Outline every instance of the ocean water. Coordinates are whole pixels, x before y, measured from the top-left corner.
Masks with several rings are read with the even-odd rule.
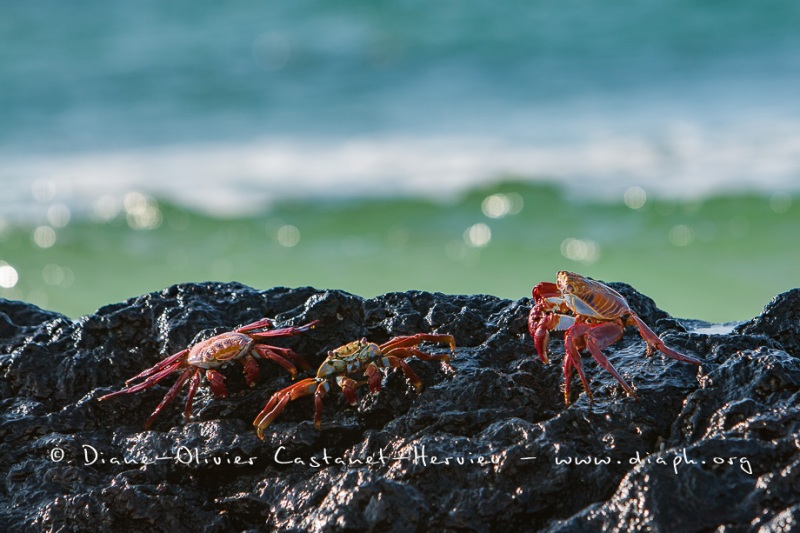
[[[697,2],[654,0],[633,4],[541,1],[536,3],[418,2],[384,5],[361,1],[338,5],[313,0],[288,3],[139,2],[127,5],[3,2],[0,11],[0,297],[25,300],[76,317],[109,303],[185,281],[235,280],[257,287],[310,285],[343,289],[366,296],[408,288],[522,298],[538,280],[552,280],[557,270],[569,269],[604,280],[629,282],[673,315],[719,322],[749,319],[775,294],[800,285],[800,31],[800,4],[775,1]]]

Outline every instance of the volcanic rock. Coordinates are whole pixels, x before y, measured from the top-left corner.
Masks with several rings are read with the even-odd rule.
[[[788,530],[800,522],[800,288],[777,296],[756,319],[726,330],[696,321],[672,318],[651,300],[626,284],[610,283],[669,346],[703,361],[701,366],[674,361],[659,353],[646,358],[644,342],[633,327],[605,352],[640,398],[627,397],[617,381],[588,356],[583,361],[595,399],[590,403],[578,379],[573,379],[572,404],[563,405],[563,342],[554,335],[550,347],[552,364],[541,364],[525,326],[531,301],[409,291],[366,299],[340,291],[278,288],[260,291],[237,283],[182,284],[105,307],[76,321],[25,303],[0,300],[0,464],[5,482],[0,491],[0,529],[7,531],[235,531],[605,531]],[[295,350],[317,368],[329,350],[364,337],[379,344],[399,335],[438,333],[454,335],[458,346],[450,366],[439,361],[406,360],[424,383],[419,395],[398,369],[387,371],[378,395],[360,387],[358,406],[350,407],[337,389],[325,397],[321,432],[313,428],[313,399],[297,398],[258,439],[251,423],[273,393],[293,383],[290,375],[272,362],[262,362],[260,382],[249,388],[237,363],[223,370],[230,396],[215,398],[204,382],[196,396],[193,419],[183,420],[182,393],[146,431],[142,425],[178,376],[171,376],[150,389],[98,402],[99,397],[124,387],[125,380],[192,344],[264,317],[274,318],[279,326],[320,322],[311,332],[271,342]],[[448,353],[446,345],[423,344],[428,353]]]

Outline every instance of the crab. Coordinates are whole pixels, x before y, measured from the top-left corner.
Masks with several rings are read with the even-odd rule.
[[[312,329],[318,321],[298,327],[271,329],[274,325],[271,319],[264,318],[258,321],[212,337],[170,356],[126,381],[126,386],[120,390],[100,397],[99,402],[121,395],[135,393],[153,386],[175,372],[182,373],[144,424],[147,430],[160,412],[173,401],[188,380],[189,387],[184,410],[184,417],[187,421],[191,418],[193,400],[204,372],[212,393],[217,397],[227,397],[227,388],[224,383],[224,376],[217,370],[230,362],[238,360],[243,365],[245,380],[248,386],[255,386],[261,372],[256,359],[267,359],[275,362],[295,377],[298,366],[307,371],[311,366],[292,350],[258,343],[266,339],[298,335]]]
[[[581,363],[580,351],[586,349],[601,366],[612,374],[630,396],[636,398],[634,391],[608,360],[601,350],[620,340],[626,326],[635,326],[646,343],[646,355],[652,355],[654,348],[673,359],[699,365],[701,361],[693,357],[682,354],[667,346],[630,307],[625,298],[607,285],[568,271],[559,271],[557,275],[557,283],[540,282],[532,290],[534,305],[529,314],[528,327],[541,362],[548,363],[548,344],[551,331],[564,332],[565,355],[563,369],[565,383],[564,396],[566,405],[570,404],[570,383],[573,368],[577,370],[590,402],[594,400]]]
[[[398,336],[380,345],[366,340],[366,338],[351,342],[328,352],[328,356],[320,366],[315,377],[307,378],[273,394],[271,398],[254,421],[258,437],[263,440],[263,432],[278,416],[284,409],[288,402],[314,393],[315,397],[314,425],[318,431],[321,427],[323,398],[331,390],[333,381],[341,389],[345,400],[351,405],[357,405],[356,388],[364,383],[368,384],[370,392],[374,394],[380,391],[382,375],[380,368],[400,368],[419,394],[422,387],[422,381],[404,360],[412,355],[424,360],[434,360],[443,361],[449,365],[450,356],[446,354],[432,355],[422,351],[416,347],[423,342],[448,343],[453,355],[455,350],[454,336],[442,334],[418,334],[406,336]],[[351,376],[360,372],[366,380],[358,381]]]

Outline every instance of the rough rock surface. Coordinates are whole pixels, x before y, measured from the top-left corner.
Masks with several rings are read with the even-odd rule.
[[[628,285],[611,283],[669,345],[703,360],[703,367],[644,355],[644,344],[634,328],[605,352],[641,398],[628,398],[612,376],[587,357],[584,364],[596,399],[592,406],[575,378],[572,406],[562,404],[562,340],[551,340],[552,364],[540,363],[526,330],[529,300],[509,301],[486,295],[456,296],[411,291],[366,299],[342,292],[307,288],[258,291],[239,284],[182,284],[103,308],[77,321],[23,303],[0,300],[0,471],[0,530],[63,531],[109,530],[196,531],[263,530],[300,531],[603,531],[792,530],[800,520],[800,289],[777,296],[754,320],[718,335],[697,321],[673,319]],[[190,344],[266,316],[293,326],[320,320],[314,331],[273,343],[292,348],[317,366],[329,350],[362,337],[381,343],[397,335],[430,332],[453,334],[458,346],[452,365],[408,359],[425,385],[419,396],[398,369],[387,373],[382,392],[373,396],[361,387],[358,407],[347,406],[338,390],[326,397],[321,433],[312,424],[313,399],[292,401],[259,441],[251,423],[273,392],[292,383],[290,375],[271,362],[263,362],[259,384],[248,389],[238,364],[226,369],[229,398],[214,398],[204,384],[196,397],[194,419],[183,421],[181,395],[146,432],[142,425],[177,376],[145,391],[98,402],[97,398],[121,387],[126,379]],[[425,345],[433,353],[444,353],[444,346]]]

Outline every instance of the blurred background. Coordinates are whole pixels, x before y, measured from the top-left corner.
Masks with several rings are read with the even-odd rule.
[[[363,296],[413,289],[458,293],[488,293],[514,299],[529,296],[532,286],[565,268],[606,281],[629,282],[674,316],[720,322],[750,319],[774,295],[800,285],[800,3],[774,0],[587,2],[557,0],[513,3],[480,1],[330,2],[303,0],[288,2],[42,2],[0,2],[0,297],[23,300],[76,318],[106,304],[187,281],[238,281],[262,289],[280,285],[344,289]]]

